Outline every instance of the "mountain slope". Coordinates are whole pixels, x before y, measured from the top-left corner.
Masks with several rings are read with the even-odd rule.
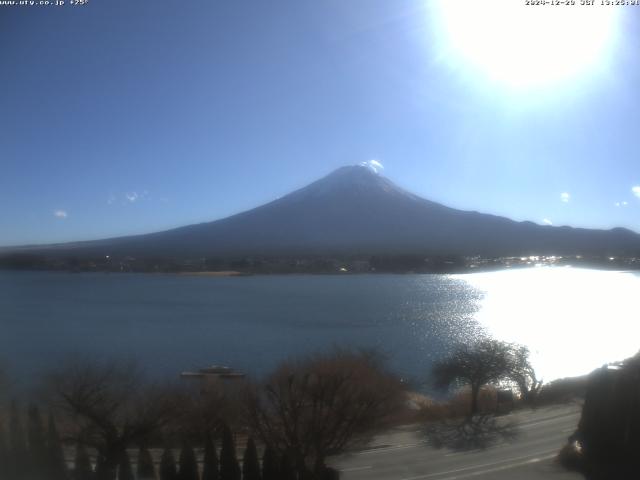
[[[35,247],[28,250],[53,254],[159,256],[192,257],[234,255],[266,255],[363,254],[404,253],[482,255],[501,256],[539,254],[587,254],[612,255],[640,253],[640,235],[624,229],[596,230],[543,226],[528,222],[516,222],[502,217],[453,209],[411,194],[364,166],[342,167],[310,185],[265,205],[224,219],[151,234],[45,247]]]

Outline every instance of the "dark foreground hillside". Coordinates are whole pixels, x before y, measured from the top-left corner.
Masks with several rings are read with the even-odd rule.
[[[582,472],[588,480],[623,480],[640,478],[640,394],[640,354],[619,365],[605,366],[589,375],[582,414],[577,430],[570,440],[570,445],[564,452],[567,465]]]

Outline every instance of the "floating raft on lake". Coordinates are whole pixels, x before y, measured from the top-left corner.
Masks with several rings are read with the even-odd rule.
[[[194,379],[241,379],[245,377],[245,373],[236,370],[227,366],[218,366],[214,365],[200,369],[196,371],[188,371],[180,373],[181,378]]]

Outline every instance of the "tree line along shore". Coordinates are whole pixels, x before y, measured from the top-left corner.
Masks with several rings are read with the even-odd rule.
[[[305,273],[319,274],[370,273],[464,273],[536,266],[567,266],[613,270],[640,270],[640,257],[628,256],[611,256],[605,253],[598,255],[535,255],[494,257],[420,254],[334,255],[262,256],[205,257],[189,258],[114,256],[43,255],[24,253],[0,253],[0,269],[30,271],[104,272],[161,273],[185,273],[197,275],[224,276]]]

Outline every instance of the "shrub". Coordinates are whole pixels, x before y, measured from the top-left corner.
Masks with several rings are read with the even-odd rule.
[[[178,476],[179,480],[199,480],[198,467],[194,449],[186,443],[181,450],[179,461],[179,471]]]
[[[211,436],[207,434],[205,441],[205,446],[203,471],[202,480],[219,480],[220,476],[219,471],[219,463],[215,445]]]
[[[278,457],[274,449],[267,445],[265,449],[263,454],[262,465],[262,476],[263,480],[280,480],[281,477],[280,472]]]
[[[220,457],[220,480],[241,480],[241,474],[240,467],[237,460],[235,445],[232,433],[229,427],[226,424],[223,428],[222,447]]]
[[[259,460],[255,444],[252,438],[249,438],[244,453],[242,475],[243,480],[261,480]]]
[[[156,473],[151,454],[147,448],[141,447],[139,451],[138,457],[137,474],[138,480],[156,480]]]
[[[76,451],[73,475],[73,480],[93,480],[93,471],[90,459],[88,454],[86,450],[83,445],[79,444],[76,447]]]
[[[166,447],[161,457],[160,468],[160,480],[178,480],[178,476],[175,459],[172,450]]]
[[[65,461],[63,447],[59,437],[55,419],[52,413],[50,414],[48,420],[47,440],[46,444],[48,469],[49,475],[48,479],[53,480],[63,480],[68,478],[67,466]]]
[[[118,480],[135,480],[131,463],[130,458],[126,449],[122,453],[118,468]]]

